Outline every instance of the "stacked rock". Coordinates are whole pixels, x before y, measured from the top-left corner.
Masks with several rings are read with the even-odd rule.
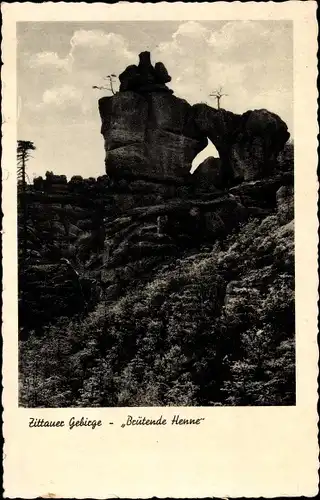
[[[99,109],[102,122],[101,132],[104,138],[106,155],[105,163],[107,175],[116,181],[122,179],[130,182],[132,188],[132,182],[139,181],[139,190],[141,186],[141,181],[163,185],[164,184],[173,186],[184,185],[189,179],[193,158],[208,145],[207,138],[197,128],[192,117],[192,108],[188,102],[172,95],[172,91],[166,85],[171,79],[165,67],[162,63],[151,64],[149,52],[144,52],[140,54],[140,61],[138,66],[129,66],[119,77],[121,83],[119,92],[115,95],[110,97],[105,97],[99,100]],[[159,187],[155,186],[156,192]]]
[[[192,107],[194,119],[198,129],[209,138],[219,152],[222,170],[221,174],[227,187],[245,181],[250,181],[267,177],[272,174],[276,158],[290,137],[286,124],[279,116],[265,109],[253,110],[248,111],[241,115],[222,109],[215,109],[205,104],[197,104]]]

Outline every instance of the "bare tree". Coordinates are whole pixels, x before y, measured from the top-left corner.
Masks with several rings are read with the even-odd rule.
[[[96,85],[91,88],[101,90],[106,90],[110,91],[113,95],[116,93],[114,86],[115,82],[114,80],[116,77],[116,75],[115,74],[111,74],[104,77],[104,80],[107,80],[108,84],[105,86],[96,86]]]
[[[229,95],[225,93],[223,93],[222,89],[223,91],[222,87],[219,87],[219,88],[213,91],[210,95],[210,97],[214,97],[217,101],[217,106],[219,110],[220,108],[220,102],[222,98],[222,97],[227,96]]]

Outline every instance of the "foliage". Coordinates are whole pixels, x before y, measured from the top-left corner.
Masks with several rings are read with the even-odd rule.
[[[20,343],[20,404],[27,406],[49,407],[60,406],[132,406],[257,405],[294,404],[295,385],[294,366],[294,264],[292,223],[280,228],[276,215],[261,220],[253,219],[225,238],[212,244],[210,248],[186,251],[177,257],[168,258],[149,281],[140,280],[125,294],[112,302],[100,300],[95,309],[85,316],[74,319],[62,318],[58,323],[44,326],[41,331],[31,333],[28,339]]]
[[[31,156],[31,151],[37,150],[33,142],[32,141],[18,140],[17,143],[17,159],[18,165],[21,165],[23,162],[28,160]]]
[[[96,183],[74,178],[67,194],[57,191],[35,192],[27,185],[28,211],[19,213],[19,246],[25,234],[27,257],[19,268],[20,374],[20,402],[22,406],[41,407],[162,406],[291,405],[295,403],[295,337],[294,278],[294,221],[285,224],[276,208],[276,189],[269,193],[267,180],[261,196],[261,181],[246,186],[254,189],[253,204],[266,203],[268,210],[234,226],[228,214],[223,216],[225,225],[231,227],[205,239],[198,229],[176,250],[163,255],[163,240],[168,239],[167,247],[175,247],[178,218],[174,218],[172,234],[161,234],[162,247],[149,225],[139,227],[148,241],[130,240],[127,229],[134,226],[130,218],[121,217],[111,223],[116,235],[110,236],[109,214],[114,214],[115,204],[108,191],[109,181],[102,178]],[[277,160],[277,169],[289,183],[293,170],[293,144],[289,142]],[[106,268],[106,237],[120,244],[111,255],[113,267]],[[59,177],[47,171],[46,180],[52,178],[59,188]],[[239,195],[246,198],[245,185]],[[105,280],[100,282],[101,269]]]
[[[26,164],[32,156],[31,151],[37,150],[33,142],[29,141],[17,140],[17,172],[18,188],[22,187],[23,191],[25,189],[26,179],[30,180],[26,171]]]

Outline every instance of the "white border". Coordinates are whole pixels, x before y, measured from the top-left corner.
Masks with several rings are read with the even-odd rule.
[[[4,436],[4,480],[5,496],[29,498],[53,494],[57,497],[97,498],[126,497],[138,498],[165,497],[313,496],[318,492],[317,395],[317,241],[317,114],[316,63],[317,41],[316,2],[252,3],[201,3],[118,4],[48,3],[41,4],[25,3],[2,4],[3,20],[3,120],[3,223],[3,326],[4,348],[3,374]],[[297,405],[293,407],[182,408],[110,409],[19,409],[17,405],[17,319],[16,212],[16,48],[15,25],[17,21],[192,20],[198,20],[290,20],[294,21],[294,77],[295,183],[296,286]],[[121,429],[120,424],[129,412],[135,415],[158,416],[163,413],[167,418],[178,413],[185,416],[206,416],[204,423],[195,428],[179,428],[168,426],[161,429],[152,428]],[[37,430],[28,428],[28,416],[67,419],[74,415],[101,418],[105,424],[94,431],[61,429]],[[111,418],[114,426],[107,426]]]

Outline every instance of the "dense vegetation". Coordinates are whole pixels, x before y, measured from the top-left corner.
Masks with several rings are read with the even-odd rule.
[[[45,312],[37,326],[21,322],[22,338],[20,342],[20,405],[33,407],[191,405],[295,405],[294,264],[294,221],[282,221],[276,210],[271,214],[262,218],[252,217],[225,236],[159,260],[148,279],[135,280],[133,286],[120,294],[116,300],[106,300],[101,287],[93,280],[92,262],[102,262],[103,245],[99,244],[96,230],[79,233],[73,227],[72,248],[64,244],[64,251],[69,250],[68,257],[77,271],[77,280],[70,279],[74,290],[86,277],[89,291],[83,303],[75,299],[74,308],[58,306],[53,315]],[[60,303],[70,299],[70,288],[64,297],[59,280],[54,284],[59,290]],[[32,256],[42,262],[44,243],[38,243],[38,256]],[[282,157],[279,164],[287,170],[288,157]],[[47,249],[49,262],[53,244],[67,239],[59,238]],[[90,251],[86,255],[84,241],[90,241]],[[97,246],[91,245],[94,234],[98,242]],[[90,292],[95,282],[95,295]],[[26,273],[22,267],[21,281]],[[46,282],[42,290],[49,286]]]

